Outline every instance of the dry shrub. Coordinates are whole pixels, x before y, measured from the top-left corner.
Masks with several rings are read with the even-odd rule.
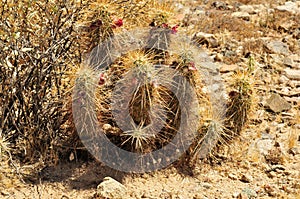
[[[73,2],[63,0],[42,2],[35,2],[25,0],[21,1],[2,1],[0,8],[2,13],[1,18],[0,30],[1,34],[0,46],[1,50],[0,66],[0,75],[1,110],[0,108],[2,134],[6,136],[12,147],[11,153],[17,158],[25,162],[39,159],[52,162],[58,160],[58,152],[61,148],[57,146],[62,144],[70,138],[68,134],[68,127],[63,125],[70,115],[63,107],[66,93],[70,87],[67,81],[63,81],[66,71],[69,71],[70,66],[80,61],[80,51],[78,51],[76,41],[73,35],[73,26],[79,12],[80,6]]]

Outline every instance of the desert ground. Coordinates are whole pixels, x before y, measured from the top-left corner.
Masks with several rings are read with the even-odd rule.
[[[194,34],[198,38],[199,44],[211,57],[218,66],[226,88],[236,71],[249,66],[249,60],[254,69],[253,80],[255,107],[249,115],[249,120],[243,128],[242,133],[229,143],[226,143],[210,157],[199,160],[193,166],[172,164],[166,168],[148,173],[138,174],[126,173],[112,169],[91,158],[76,158],[76,154],[71,154],[69,158],[54,165],[42,167],[28,164],[23,165],[18,169],[30,173],[21,179],[17,176],[5,178],[0,176],[0,198],[17,198],[66,199],[119,198],[182,199],[238,198],[242,199],[253,198],[300,198],[300,1],[250,1],[244,0],[236,1],[230,0],[218,1],[205,0],[201,1],[176,1],[172,2],[180,23],[178,31]],[[7,166],[3,163],[2,167],[3,173]]]

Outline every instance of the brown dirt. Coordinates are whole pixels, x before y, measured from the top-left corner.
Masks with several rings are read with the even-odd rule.
[[[123,198],[192,198],[196,199],[213,198],[245,198],[245,194],[250,198],[300,198],[300,153],[296,154],[290,153],[291,147],[300,150],[300,138],[299,119],[295,118],[299,112],[300,106],[298,94],[298,103],[293,103],[293,108],[286,112],[276,114],[266,110],[263,106],[259,106],[252,115],[249,122],[241,136],[225,147],[212,159],[200,161],[196,164],[195,168],[172,166],[159,171],[143,174],[128,174],[113,170],[93,160],[85,161],[81,160],[62,163],[52,167],[47,167],[37,171],[23,182],[15,181],[4,189],[0,185],[0,198],[46,198],[94,198],[97,185],[102,182],[104,177],[109,176],[122,183],[127,188],[127,195]],[[217,34],[221,34],[220,31],[228,31],[237,41],[242,41],[246,49],[255,53],[262,53],[263,49],[258,39],[255,43],[249,42],[248,38],[257,37],[257,32],[248,32],[244,29],[248,27],[253,31],[263,31],[261,37],[268,37],[274,39],[287,36],[291,33],[277,31],[275,21],[263,27],[233,18],[230,22],[228,13],[215,12],[211,18],[195,24],[198,29],[205,24],[206,32]],[[277,80],[279,71],[283,70],[283,66],[275,66],[268,69],[269,62],[262,62],[263,57],[256,56],[257,60],[268,67],[261,72],[261,77],[256,84],[257,91],[263,99],[279,86]],[[266,134],[271,137],[271,145],[265,144],[272,148],[262,155],[257,144]],[[235,57],[224,60],[229,63],[235,62],[242,57]],[[231,24],[238,22],[239,26],[230,31]],[[299,53],[299,47],[295,46],[293,50],[295,54]],[[260,1],[252,2],[244,0],[243,3],[256,4]],[[222,74],[225,79],[230,79],[230,74]],[[218,20],[224,15],[226,23]],[[218,52],[220,49],[207,49],[212,52]],[[268,76],[271,80],[266,83],[264,78]],[[223,46],[233,38],[228,37]],[[298,18],[286,16],[292,21]],[[262,21],[267,16],[261,16]],[[219,25],[213,22],[219,21]]]

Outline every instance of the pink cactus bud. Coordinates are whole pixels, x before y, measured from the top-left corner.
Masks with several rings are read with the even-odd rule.
[[[103,73],[100,73],[99,80],[98,84],[101,85],[103,85],[105,82],[105,78]]]
[[[164,23],[162,25],[163,28],[168,28],[170,26],[168,24]]]
[[[171,33],[173,34],[175,34],[179,31],[176,29],[180,26],[176,25],[171,28]]]
[[[190,66],[187,68],[192,71],[196,71],[198,69],[195,67],[195,63],[194,62],[190,62]]]
[[[120,18],[120,19],[115,20],[114,23],[113,28],[115,28],[123,26],[123,19]]]

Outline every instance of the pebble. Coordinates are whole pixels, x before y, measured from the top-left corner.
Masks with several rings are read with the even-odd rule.
[[[214,58],[215,61],[222,62],[223,61],[223,57],[225,56],[221,55],[223,54],[217,53]]]
[[[114,179],[110,177],[105,177],[101,183],[97,186],[97,195],[98,197],[109,198],[120,199],[124,198],[125,194],[126,194],[126,190],[125,186],[120,183]]]
[[[209,183],[204,182],[203,184],[202,182],[202,186],[207,189],[209,189],[213,186]]]
[[[275,178],[277,175],[278,174],[274,171],[270,171],[268,174],[268,177],[271,178]]]
[[[288,79],[285,75],[281,75],[279,79],[278,80],[279,83],[281,84],[285,84],[289,81],[289,77]]]
[[[273,111],[273,112],[277,113],[287,110],[289,110],[291,107],[290,103],[289,103],[283,98],[279,95],[277,94],[272,94],[266,101],[266,107]]]
[[[265,47],[272,53],[279,54],[287,55],[290,54],[290,53],[288,45],[280,41],[271,41],[266,44],[265,43]]]
[[[251,5],[240,5],[238,8],[240,12],[243,12],[251,14],[255,14],[256,13],[254,7]]]
[[[288,12],[292,14],[296,14],[300,13],[300,9],[296,2],[288,1],[287,3],[286,1],[284,5],[277,6],[276,9],[280,11],[283,11]]]
[[[286,74],[286,75],[289,79],[294,80],[300,81],[300,70],[288,69],[288,68],[284,70]]]
[[[295,155],[293,156],[300,154],[300,152],[299,148],[295,147],[293,147],[289,149],[288,152],[290,154]]]
[[[244,182],[245,183],[249,183],[253,181],[253,179],[251,175],[247,174],[243,174],[240,179],[240,181]]]
[[[256,190],[255,192],[254,190],[247,187],[245,189],[244,188],[242,192],[247,194],[247,197],[250,198],[256,198],[257,196]]]
[[[230,15],[233,17],[241,18],[242,19],[248,21],[250,20],[250,14],[246,12],[234,12]]]
[[[227,175],[229,176],[228,177],[233,180],[237,180],[238,178],[235,174],[231,173]]]
[[[287,66],[292,67],[294,66],[294,63],[292,59],[288,57],[284,57],[286,58],[283,58],[283,64]]]
[[[215,48],[219,46],[219,44],[215,36],[215,35],[207,33],[201,32],[199,32],[194,35],[193,40],[195,40],[198,44],[202,45],[206,45],[212,48]]]

